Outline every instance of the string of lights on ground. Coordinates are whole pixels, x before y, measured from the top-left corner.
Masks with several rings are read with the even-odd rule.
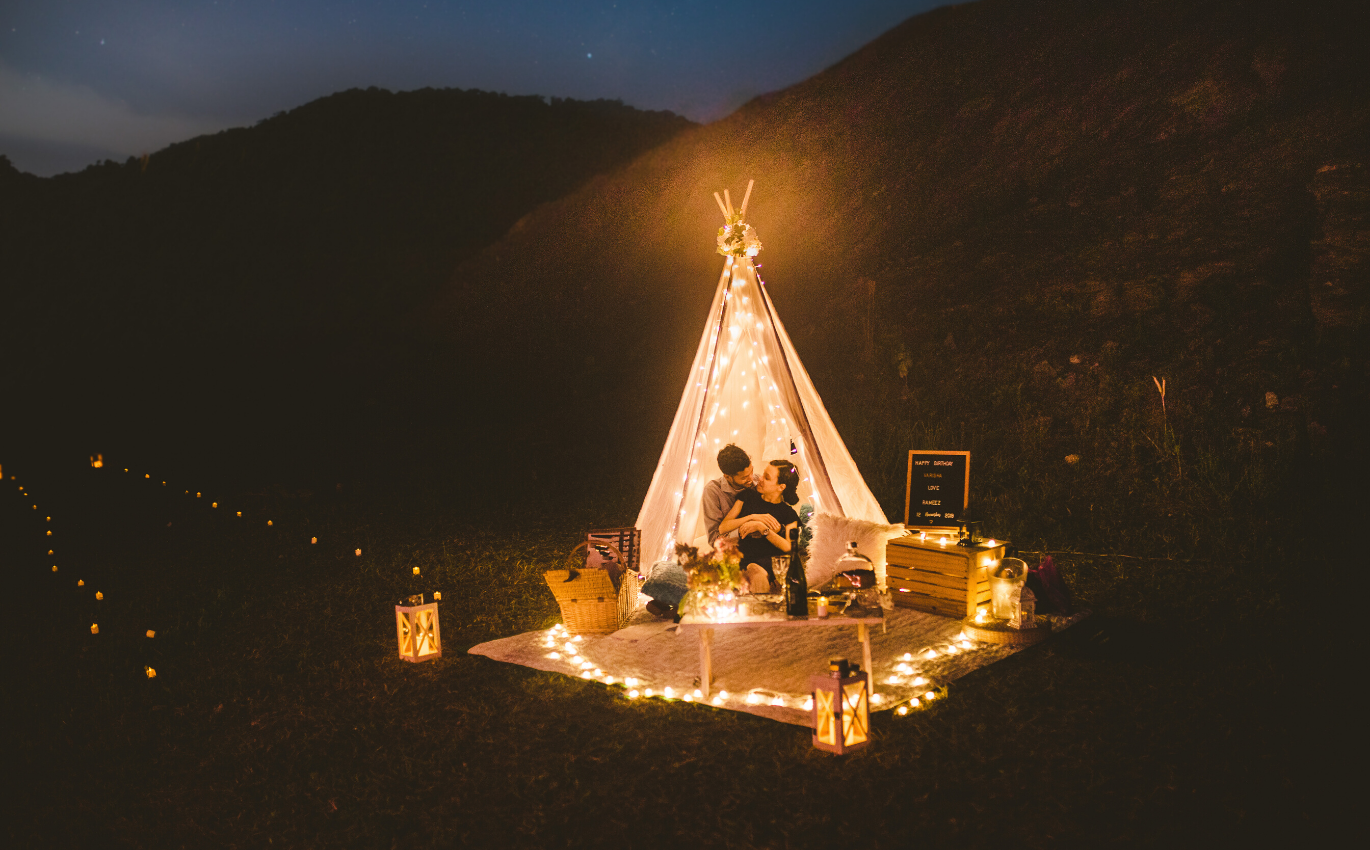
[[[766,705],[806,710],[812,710],[812,698],[778,693],[762,689],[753,689],[742,695],[722,690],[706,698],[701,690],[693,685],[678,687],[668,685],[658,689],[647,687],[636,677],[618,675],[605,669],[586,656],[589,652],[583,636],[570,634],[562,624],[556,624],[544,632],[542,645],[548,651],[545,658],[565,665],[565,674],[622,688],[626,699],[655,698],[724,707],[739,701],[747,705]],[[922,690],[889,706],[895,715],[903,717],[948,696],[948,686],[944,684],[939,687],[922,675],[915,665],[919,661],[976,651],[978,644],[962,632],[953,641],[905,653],[879,675],[870,670],[872,688],[879,684],[911,686]],[[870,701],[874,707],[886,708],[886,697],[873,691]]]
[[[60,573],[60,558],[54,538],[53,516],[45,516],[46,527],[44,536],[50,544],[46,554],[52,562],[51,572]],[[26,499],[34,499],[33,495],[12,473],[8,479]],[[90,456],[90,468],[104,471],[106,464],[102,454]],[[144,674],[149,680],[158,676],[157,670],[151,664],[141,663]],[[192,491],[186,488],[183,495],[199,500],[202,505],[205,500],[203,491]],[[89,588],[97,602],[105,602],[105,588]],[[99,618],[89,625],[90,634],[97,637],[101,634]],[[160,480],[161,486],[168,487],[168,480],[154,479],[151,473],[143,473],[142,478],[149,481]],[[156,629],[147,628],[144,633],[147,639],[156,639]],[[86,588],[85,579],[78,576],[75,582],[76,588]],[[217,510],[221,507],[218,501],[209,500],[209,510]],[[265,526],[275,528],[275,519],[265,519]],[[234,510],[235,518],[244,518],[243,510]],[[355,557],[362,557],[362,548],[354,548]],[[311,536],[310,544],[315,546],[319,542],[317,536]],[[414,576],[420,575],[420,568],[416,566],[411,570]],[[128,468],[124,468],[123,473],[132,476],[137,475]],[[3,465],[0,465],[0,480],[4,480]],[[32,510],[39,511],[39,504],[33,503]],[[441,593],[434,592],[434,598],[441,600]],[[119,596],[116,589],[115,598]]]
[[[644,687],[640,679],[604,669],[590,658],[582,636],[570,634],[563,624],[557,623],[542,634],[547,659],[564,664],[566,675],[620,689],[626,700],[657,699],[723,707],[740,703],[753,706],[762,704],[808,711],[812,709],[812,696],[799,697],[758,689],[741,694],[720,691],[708,697],[693,684],[658,688]],[[963,632],[949,642],[909,649],[885,669],[869,671],[872,687],[882,684],[915,688],[915,692],[889,707],[883,694],[871,693],[872,707],[891,708],[896,716],[905,716],[948,697],[948,685],[938,686],[923,675],[918,666],[920,662],[975,651],[981,647]],[[50,545],[47,551],[53,573],[60,573],[62,563],[55,539],[53,517],[45,514],[44,537]],[[75,586],[93,595],[103,610],[107,592],[111,592],[115,601],[120,595],[117,588],[87,587],[84,577],[75,576]],[[204,492],[183,489],[183,495],[214,511],[221,510],[220,501],[205,498]],[[11,473],[9,480],[36,512],[41,508],[30,490]],[[103,455],[95,455],[90,460],[91,469],[106,470]],[[159,675],[151,663],[139,663],[149,680]],[[388,618],[382,615],[377,618],[376,628],[387,633],[390,626]],[[144,472],[141,478],[169,488],[169,482]],[[91,636],[100,636],[100,617],[88,625]],[[263,527],[277,528],[274,518],[256,519]],[[242,510],[233,509],[234,518],[254,521]],[[145,628],[145,639],[156,639],[155,628]],[[125,467],[120,474],[136,478],[137,473]],[[352,549],[355,557],[362,557],[363,549],[357,547]],[[320,538],[311,535],[309,543],[316,546]],[[413,566],[412,575],[420,576],[420,567]],[[433,600],[441,601],[441,592],[433,592]]]

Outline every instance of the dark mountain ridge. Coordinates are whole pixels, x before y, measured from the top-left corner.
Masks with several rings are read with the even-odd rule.
[[[140,160],[96,165],[78,173],[40,180],[0,162],[0,257],[4,258],[5,367],[0,372],[0,393],[40,414],[9,426],[15,445],[45,441],[95,451],[101,446],[195,458],[213,444],[237,459],[259,457],[266,468],[316,452],[334,455],[380,416],[377,388],[392,384],[407,332],[396,320],[432,296],[459,261],[491,243],[526,213],[692,125],[674,114],[644,112],[610,101],[587,102],[454,90],[395,93],[374,89],[341,92],[244,128],[181,142]]]

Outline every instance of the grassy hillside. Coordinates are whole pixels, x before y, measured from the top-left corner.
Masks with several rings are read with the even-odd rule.
[[[1366,457],[1359,426],[1366,411],[1366,302],[1368,71],[1351,38],[1364,16],[1350,4],[984,1],[919,15],[811,80],[750,103],[726,120],[684,134],[532,215],[457,272],[440,319],[487,317],[461,329],[458,345],[496,353],[453,384],[493,377],[475,397],[496,398],[507,375],[518,375],[516,396],[481,411],[511,434],[510,464],[533,473],[545,457],[571,458],[571,468],[610,469],[643,490],[670,420],[722,262],[711,248],[720,217],[710,193],[757,178],[749,216],[764,243],[762,275],[829,409],[889,514],[902,516],[903,454],[909,448],[971,449],[973,508],[995,533],[1038,548],[1099,547],[1149,556],[1261,558],[1304,523],[1320,522]],[[520,328],[518,346],[500,345],[508,327]]]

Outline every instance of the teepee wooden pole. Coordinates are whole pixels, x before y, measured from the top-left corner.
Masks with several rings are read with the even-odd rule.
[[[728,210],[717,190],[713,195],[725,219],[728,217]]]
[[[753,178],[752,180],[750,180],[741,206],[739,212],[739,217],[745,218],[747,208],[751,192],[755,182]]]
[[[729,190],[725,188],[724,193],[724,199],[727,205],[727,213],[731,221],[734,217],[734,213],[732,203],[730,197]]]

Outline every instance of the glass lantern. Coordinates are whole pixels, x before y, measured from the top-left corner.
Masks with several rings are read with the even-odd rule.
[[[829,675],[811,677],[812,697],[813,747],[840,755],[869,745],[869,677],[867,672],[850,672],[846,659],[834,659],[830,664]]]
[[[400,657],[407,661],[418,662],[441,657],[440,633],[437,601],[422,605],[422,596],[416,598],[419,604],[401,604],[395,606],[398,649]]]

